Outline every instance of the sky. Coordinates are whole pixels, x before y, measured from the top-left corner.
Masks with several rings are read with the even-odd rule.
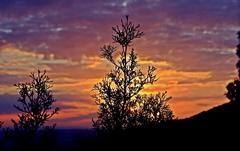
[[[58,127],[76,128],[91,127],[92,118],[96,118],[97,106],[91,97],[93,85],[101,81],[111,68],[110,64],[100,57],[100,47],[106,44],[112,44],[112,26],[120,24],[120,19],[128,14],[133,23],[142,25],[140,29],[145,33],[144,37],[135,41],[132,47],[137,51],[141,68],[145,68],[149,65],[154,65],[157,69],[157,76],[159,80],[153,85],[146,87],[142,93],[154,93],[168,91],[168,95],[173,97],[169,102],[171,108],[177,118],[185,118],[228,101],[224,96],[226,84],[236,77],[235,63],[237,59],[235,55],[237,40],[236,32],[240,30],[240,0],[235,0],[28,0],[0,0],[0,120],[5,122],[5,126],[12,126],[10,119],[16,118],[17,110],[12,106],[17,103],[18,93],[13,84],[30,81],[28,73],[41,69],[46,69],[47,73],[54,82],[53,93],[57,101],[55,105],[61,108],[61,112],[48,123],[57,123]]]

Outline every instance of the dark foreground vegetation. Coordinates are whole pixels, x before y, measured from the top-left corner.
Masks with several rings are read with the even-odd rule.
[[[107,146],[117,146],[117,148],[126,149],[130,148],[134,150],[139,149],[153,150],[178,149],[188,149],[195,150],[202,149],[200,150],[217,149],[222,147],[226,147],[230,150],[235,150],[240,148],[239,144],[240,126],[240,102],[231,102],[215,107],[207,111],[198,114],[186,119],[169,121],[158,126],[150,126],[139,128],[130,129],[123,132],[112,134],[104,139],[100,139],[100,143],[96,146],[100,146],[105,149],[106,144],[112,144]]]
[[[1,150],[46,150],[53,151],[57,150],[61,151],[70,150],[68,151],[87,150],[143,150],[150,150],[181,149],[193,150],[198,149],[204,150],[221,148],[222,147],[226,147],[230,150],[239,149],[240,123],[240,102],[230,102],[225,104],[215,107],[207,111],[198,114],[186,119],[169,121],[158,126],[152,126],[150,125],[145,127],[131,128],[122,131],[102,132],[101,133],[97,132],[93,129],[79,129],[73,130],[67,129],[65,130],[57,129],[52,133],[47,133],[48,135],[41,135],[43,134],[47,134],[42,131],[40,131],[34,141],[29,139],[19,138],[12,140],[13,136],[9,136],[4,140],[1,134]]]

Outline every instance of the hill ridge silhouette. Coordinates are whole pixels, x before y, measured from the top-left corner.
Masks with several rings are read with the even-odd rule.
[[[238,101],[234,102],[228,102],[214,107],[208,110],[204,111],[201,112],[187,118],[181,119],[178,121],[184,126],[186,126],[186,128],[210,128],[208,129],[216,128],[227,128],[229,127],[236,128],[240,126],[240,102]]]

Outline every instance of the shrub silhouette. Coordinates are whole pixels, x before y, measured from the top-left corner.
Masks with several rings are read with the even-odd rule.
[[[34,135],[37,131],[37,130],[41,128],[45,128],[44,124],[48,120],[59,111],[59,108],[57,107],[53,109],[52,108],[53,103],[56,101],[53,96],[52,91],[50,90],[52,86],[52,82],[48,76],[46,75],[46,71],[40,72],[42,71],[38,70],[37,73],[31,73],[29,77],[33,80],[29,83],[21,83],[15,84],[19,92],[19,97],[17,101],[21,104],[19,105],[14,105],[14,106],[20,113],[18,116],[19,120],[18,121],[12,120],[12,121],[14,125],[14,130],[25,134]],[[54,124],[53,129],[55,126]]]
[[[237,46],[236,54],[238,57],[239,58],[237,63],[236,66],[238,71],[238,75],[237,79],[236,79],[232,82],[229,83],[226,87],[227,91],[226,96],[229,100],[233,102],[238,101],[240,101],[240,31],[237,33],[238,35],[239,44]]]
[[[93,96],[97,105],[99,105],[98,118],[97,120],[93,120],[93,127],[97,129],[112,131],[113,130],[123,130],[137,123],[138,109],[136,109],[144,99],[145,107],[151,104],[146,105],[147,100],[146,96],[139,96],[139,92],[143,89],[146,84],[153,84],[157,80],[155,73],[156,68],[152,66],[149,66],[146,74],[143,73],[139,68],[137,56],[133,47],[130,52],[128,50],[134,40],[140,38],[144,35],[139,29],[141,25],[135,25],[129,20],[127,15],[125,21],[121,20],[121,26],[116,26],[112,28],[113,32],[112,38],[114,42],[120,45],[121,49],[119,57],[115,55],[117,47],[110,45],[104,45],[101,49],[101,56],[111,63],[113,65],[113,69],[106,76],[102,81],[98,83],[94,86],[93,90],[98,92]],[[147,99],[151,100],[152,96]],[[147,109],[144,113],[148,112]],[[149,111],[149,114],[153,113]],[[133,113],[133,109],[135,110]]]
[[[148,126],[149,124],[154,126],[162,122],[163,122],[174,119],[173,118],[173,113],[170,109],[169,105],[167,103],[171,98],[172,97],[167,97],[167,92],[163,92],[165,93],[159,93],[155,95],[151,95],[149,96],[145,95],[141,96],[137,96],[136,101],[140,104],[136,113],[137,117],[137,124],[141,126]]]

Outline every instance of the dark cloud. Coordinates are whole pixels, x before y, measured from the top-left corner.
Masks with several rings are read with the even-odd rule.
[[[97,113],[95,111],[94,113],[84,114],[86,115],[80,114],[82,115],[74,115],[74,117],[65,118],[59,119],[54,119],[53,122],[56,121],[60,122],[59,121],[65,122],[74,121],[79,121],[89,119],[93,119],[91,118],[96,117]]]
[[[17,110],[12,106],[17,103],[17,98],[19,97],[15,95],[3,94],[1,95],[0,96],[0,114],[4,114],[17,113]]]
[[[14,87],[14,84],[18,83],[18,82],[26,80],[26,78],[20,76],[7,74],[0,74],[0,85],[6,85]]]
[[[75,101],[82,103],[86,103],[90,105],[95,105],[94,101],[87,100],[89,99],[89,95],[85,96],[87,95],[82,95],[78,94],[77,96],[77,94],[75,95],[67,94],[69,95],[62,94],[58,94],[60,95],[56,95],[56,98],[58,102],[77,102]]]
[[[63,118],[52,119],[51,122],[52,123],[59,123],[58,126],[59,127],[66,128],[66,127],[70,128],[68,127],[75,128],[80,128],[78,127],[86,128],[90,127],[92,118],[93,118],[97,116],[97,113],[96,112],[92,112],[94,113],[84,114],[74,115],[73,117]],[[81,125],[71,124],[73,125],[66,125],[66,123],[77,123]],[[88,121],[87,123],[85,122]]]
[[[60,104],[56,104],[54,105],[58,107],[62,110],[69,109],[77,109],[79,108],[73,105],[68,105]]]

